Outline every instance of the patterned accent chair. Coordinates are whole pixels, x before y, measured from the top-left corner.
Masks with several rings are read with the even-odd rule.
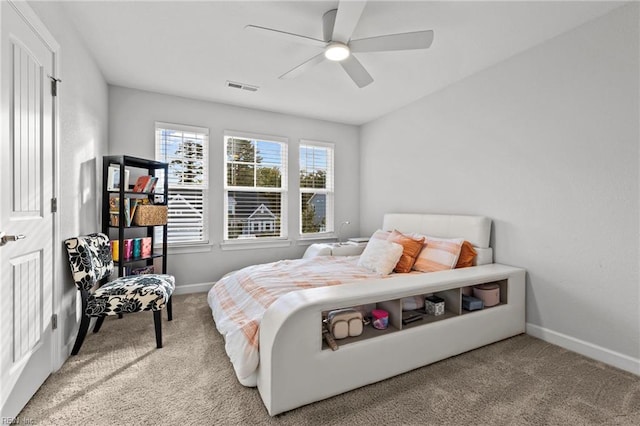
[[[161,311],[167,305],[168,321],[172,321],[171,296],[175,287],[174,277],[170,275],[153,274],[128,276],[107,281],[114,268],[108,236],[101,233],[86,235],[65,240],[71,271],[76,285],[81,294],[83,315],[73,350],[71,355],[76,355],[80,350],[88,329],[91,317],[98,317],[93,332],[98,332],[106,316],[143,311],[153,311],[157,348],[162,348]],[[93,290],[97,283],[102,285]]]

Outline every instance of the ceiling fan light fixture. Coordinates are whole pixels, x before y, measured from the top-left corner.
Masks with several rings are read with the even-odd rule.
[[[325,57],[329,60],[334,61],[341,61],[347,59],[350,55],[350,51],[349,47],[345,44],[338,42],[331,42],[327,47],[324,53]]]

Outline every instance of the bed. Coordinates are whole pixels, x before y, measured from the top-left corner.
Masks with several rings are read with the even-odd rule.
[[[439,272],[378,275],[358,265],[358,258],[325,256],[251,266],[223,277],[211,290],[208,297],[216,326],[225,338],[225,347],[240,382],[246,386],[257,386],[269,414],[273,415],[405,372],[418,367],[524,332],[524,270],[492,263],[490,241],[491,219],[479,216],[416,214],[386,214],[381,229],[389,231],[397,229],[405,233],[417,233],[443,238],[462,238],[472,244],[478,253],[476,266]],[[323,346],[321,318],[323,314],[332,309],[377,304],[388,309],[395,332],[375,335],[344,345],[334,352]],[[448,319],[404,329],[399,321],[402,298],[428,293],[438,294],[446,298],[454,311]],[[500,283],[503,300],[500,306],[467,315],[459,308],[462,288],[487,282]]]

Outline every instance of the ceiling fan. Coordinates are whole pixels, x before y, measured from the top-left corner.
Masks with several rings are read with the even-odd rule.
[[[364,67],[352,54],[360,52],[376,52],[400,50],[427,49],[432,44],[434,31],[430,30],[384,35],[354,40],[351,37],[358,23],[367,1],[340,1],[337,9],[330,10],[322,16],[323,40],[311,37],[254,25],[247,25],[245,29],[267,35],[278,36],[293,41],[324,48],[324,51],[283,74],[278,78],[283,79],[294,78],[326,59],[340,63],[342,67],[359,88],[363,88],[373,82],[373,78]]]

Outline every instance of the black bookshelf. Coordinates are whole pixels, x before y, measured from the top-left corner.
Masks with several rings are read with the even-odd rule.
[[[125,199],[146,198],[154,205],[168,205],[168,163],[161,162],[124,155],[117,156],[103,156],[102,230],[111,240],[118,240],[118,260],[114,261],[119,277],[125,276],[126,267],[136,264],[150,266],[154,264],[154,259],[162,258],[162,271],[154,271],[163,274],[167,273],[167,224],[150,226],[142,225],[126,225],[125,212]],[[128,238],[137,238],[142,237],[151,237],[151,251],[151,256],[124,258],[124,240]],[[132,188],[137,175],[147,175],[155,177],[161,177],[162,181],[157,183],[158,190],[151,192],[133,192]],[[117,195],[119,216],[118,225],[111,225],[110,216],[110,199],[110,198]],[[119,167],[119,189],[108,189],[110,167]],[[155,249],[156,241],[155,232],[155,227],[162,227],[162,246],[159,252]],[[125,176],[127,169],[132,177],[132,182],[126,182]],[[129,184],[125,188],[125,183]]]

